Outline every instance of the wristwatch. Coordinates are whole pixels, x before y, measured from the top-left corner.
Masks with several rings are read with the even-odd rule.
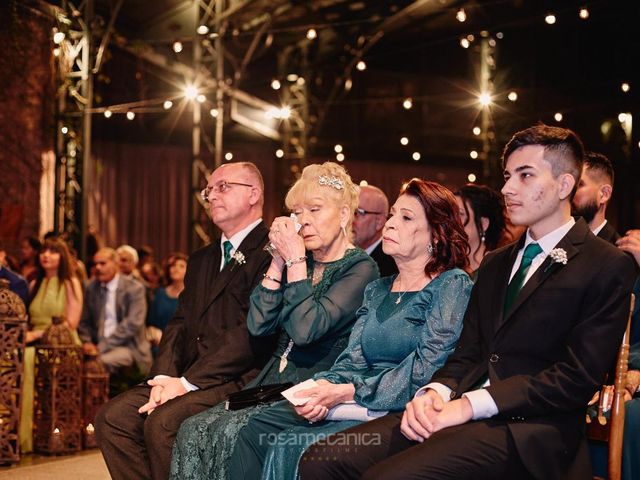
[[[306,261],[307,257],[306,256],[302,256],[294,259],[289,259],[285,260],[285,265],[288,269],[289,268],[294,264],[301,263],[305,261]]]

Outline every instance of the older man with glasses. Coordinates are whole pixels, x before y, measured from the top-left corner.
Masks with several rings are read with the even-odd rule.
[[[212,173],[207,186],[201,193],[214,223],[222,232],[221,237],[191,255],[188,263],[184,290],[180,296],[178,310],[165,330],[148,381],[113,399],[99,413],[96,420],[97,439],[113,479],[143,478],[164,479],[168,477],[174,439],[183,420],[223,401],[228,394],[239,390],[259,372],[275,346],[273,338],[252,338],[247,331],[246,320],[250,293],[263,277],[271,258],[264,248],[269,233],[262,220],[264,186],[261,174],[253,163],[234,163],[221,166]]]
[[[389,205],[388,198],[382,190],[374,186],[369,185],[360,187],[359,204],[355,212],[353,224],[354,240],[354,244],[367,252],[377,264],[380,271],[381,277],[388,276],[397,273],[397,267],[393,259],[382,251],[382,230],[385,224],[389,210]]]

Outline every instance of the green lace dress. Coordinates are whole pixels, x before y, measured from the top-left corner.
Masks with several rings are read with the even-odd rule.
[[[368,283],[379,277],[376,264],[362,249],[349,249],[343,258],[334,262],[316,264],[310,259],[307,265],[309,279],[322,270],[322,276],[315,286],[310,279],[288,283],[283,278],[283,288],[276,290],[270,290],[258,285],[252,294],[247,322],[249,330],[254,336],[264,336],[279,333],[278,349],[254,381],[245,387],[287,382],[297,383],[329,368],[347,345],[350,332],[355,321],[356,311],[362,302],[364,290]],[[252,416],[264,410],[269,405],[250,407],[242,410],[226,411],[223,403],[189,418],[180,427],[173,450],[170,479],[228,479],[228,461],[232,454],[239,431],[244,427]]]

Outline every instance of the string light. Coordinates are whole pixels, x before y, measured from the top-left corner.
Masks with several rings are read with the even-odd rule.
[[[343,162],[345,158],[345,155],[342,153],[337,153],[336,156],[336,160],[340,162]]]
[[[412,100],[411,98],[406,98],[403,102],[403,108],[407,110],[411,109],[413,105]]]
[[[189,100],[194,100],[198,95],[198,89],[193,85],[188,85],[185,89],[184,93],[185,97]]]
[[[334,151],[337,153],[341,153],[343,150],[343,149],[342,145],[338,144],[337,143],[334,147]]]
[[[462,8],[458,10],[456,14],[456,19],[460,22],[462,23],[466,21],[467,17],[466,13],[464,9],[465,8]]]
[[[206,100],[206,96],[203,94],[198,94],[196,98],[196,100],[200,103],[204,103]]]
[[[469,40],[466,38],[462,38],[461,40],[460,38],[460,43],[461,47],[466,49],[469,48],[470,44]]]
[[[515,102],[518,98],[518,96],[517,92],[513,91],[511,91],[508,95],[508,100]]]
[[[175,53],[179,53],[182,52],[183,48],[183,46],[181,42],[179,41],[175,41],[172,46],[173,50]]]
[[[353,84],[352,79],[348,78],[345,82],[345,83],[344,87],[347,92],[351,90]]]
[[[552,25],[556,23],[556,18],[554,14],[547,14],[545,18],[545,22],[550,25]]]
[[[502,38],[503,40],[504,36],[503,32],[497,32],[496,34],[496,38],[501,40]]]
[[[233,154],[231,152],[227,152],[225,155],[225,158],[227,161],[231,161],[233,158]]]
[[[129,120],[133,120],[135,117],[135,113],[131,111],[128,111],[126,114],[127,119]]]
[[[103,114],[104,114],[105,118],[111,118],[112,114],[112,111],[108,109],[106,109]]]
[[[298,75],[294,73],[291,73],[287,75],[286,79],[290,82],[296,82],[298,78]]]
[[[279,90],[281,88],[281,84],[279,80],[275,79],[273,79],[271,83],[271,88],[275,90]]]
[[[356,66],[357,70],[362,71],[366,70],[367,66],[366,63],[362,60],[361,60],[357,62]]]
[[[477,126],[473,128],[473,134],[477,136],[481,134],[481,128]]]
[[[486,92],[482,92],[478,97],[478,99],[480,103],[483,107],[486,107],[490,105],[492,101],[491,95]]]
[[[61,129],[62,134],[65,134],[65,136],[68,132],[68,127],[64,126]]]
[[[166,110],[170,109],[173,105],[173,102],[170,100],[165,100],[163,104],[163,108]]]
[[[414,161],[419,161],[421,157],[421,154],[418,152],[413,152],[412,157]]]
[[[590,14],[589,11],[586,7],[584,7],[579,10],[579,17],[584,20],[588,19]]]
[[[478,152],[476,150],[472,150],[469,155],[470,155],[470,158],[475,159],[479,158],[478,157]]]
[[[53,40],[55,44],[59,45],[65,38],[65,34],[62,32],[56,31],[53,36]]]
[[[625,93],[629,92],[630,88],[630,84],[626,82],[623,82],[621,85],[621,90]]]
[[[217,118],[219,114],[219,113],[218,109],[214,108],[212,109],[211,109],[209,113],[213,118]]]
[[[618,116],[618,121],[621,123],[625,123],[629,117],[627,113],[620,113]]]
[[[556,114],[555,112],[554,118],[557,122],[561,122],[563,118],[563,114],[561,112],[557,112]]]
[[[477,179],[476,175],[472,173],[470,173],[467,178],[469,182],[474,183]]]
[[[409,139],[405,136],[406,137],[401,137],[400,141],[401,145],[405,146],[408,145],[409,141]]]
[[[362,180],[359,182],[359,186],[364,187],[369,185],[367,180]]]
[[[53,54],[55,57],[59,57],[61,51],[60,48],[54,48],[53,50]]]
[[[205,35],[209,32],[209,28],[205,25],[201,25],[197,27],[197,33],[201,35]]]
[[[284,151],[281,149],[277,149],[275,153],[276,157],[279,158],[283,158],[284,156]]]
[[[317,32],[314,28],[310,28],[307,32],[306,35],[307,39],[312,40],[316,38],[317,38]]]

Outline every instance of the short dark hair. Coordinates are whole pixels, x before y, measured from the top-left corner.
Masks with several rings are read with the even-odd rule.
[[[453,194],[449,189],[437,183],[416,178],[414,178],[404,184],[400,191],[399,195],[408,195],[417,199],[423,208],[428,222],[431,228],[434,251],[432,256],[425,266],[425,273],[430,276],[456,267],[467,271],[469,266],[468,253],[470,249],[468,242],[468,238],[460,219],[457,203]]]
[[[506,224],[504,208],[504,200],[501,194],[486,185],[468,184],[460,188],[455,194],[461,198],[467,215],[468,221],[472,221],[478,233],[479,238],[484,237],[484,242],[487,250],[490,251],[496,248],[504,232]],[[489,225],[486,231],[483,231],[481,220],[483,217],[489,219]],[[471,216],[467,204],[473,211],[473,217]]]
[[[614,172],[612,164],[608,158],[604,155],[596,152],[589,151],[585,153],[585,164],[586,168],[592,171],[598,172],[599,174],[604,175],[612,186],[614,182]]]
[[[163,271],[165,280],[167,285],[171,284],[170,272],[170,268],[178,261],[183,260],[186,264],[188,261],[188,256],[181,252],[172,252],[169,256],[164,265]]]
[[[539,124],[516,133],[505,146],[502,157],[502,165],[504,169],[510,155],[519,148],[532,145],[539,145],[544,147],[544,159],[550,163],[553,175],[557,176],[564,173],[570,173],[575,178],[575,185],[570,197],[572,199],[580,179],[585,155],[584,147],[578,135],[571,130],[563,128],[550,126],[543,124]]]

